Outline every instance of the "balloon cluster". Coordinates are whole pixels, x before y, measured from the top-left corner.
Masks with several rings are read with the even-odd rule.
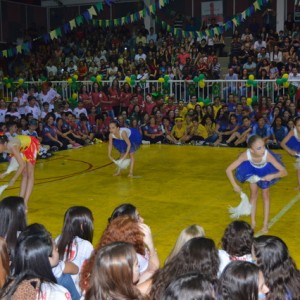
[[[75,91],[74,93],[72,93],[71,97],[68,98],[68,101],[72,108],[76,107],[78,100],[77,102],[78,95]]]
[[[249,75],[246,85],[246,87],[251,87],[249,86],[257,87],[257,81],[255,79],[254,75],[250,74],[252,75]]]
[[[290,84],[288,81],[288,79],[289,75],[286,73],[284,74],[283,74],[282,78],[277,79],[276,82],[277,84],[282,85],[283,85],[284,88],[288,88]]]
[[[198,100],[199,105],[202,107],[205,105],[206,106],[210,105],[212,103],[211,99],[207,98],[203,99],[202,97],[199,97]]]
[[[255,96],[249,97],[247,98],[246,102],[248,106],[254,105],[257,104],[258,98],[257,100],[257,96],[253,95]]]
[[[136,75],[131,75],[130,77],[128,76],[125,77],[125,81],[132,87],[135,87],[136,85]]]
[[[73,76],[67,79],[67,83],[71,86],[71,88],[73,91],[77,91],[78,90],[78,86],[77,82],[78,76],[79,75],[75,74]]]
[[[204,74],[200,74],[198,77],[194,77],[193,81],[194,83],[198,83],[198,84],[200,88],[204,88],[205,86],[205,76]]]
[[[9,89],[13,87],[13,80],[11,78],[5,77],[4,76],[3,81],[4,83],[6,88]]]
[[[90,79],[94,84],[95,82],[99,84],[100,85],[102,81],[102,75],[98,75],[96,76],[92,76]]]
[[[169,81],[170,79],[168,75],[163,76],[165,77],[160,77],[158,80],[159,83],[163,83],[162,84],[164,90],[168,90],[169,88]]]

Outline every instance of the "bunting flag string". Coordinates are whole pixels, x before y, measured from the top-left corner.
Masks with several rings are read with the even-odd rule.
[[[37,40],[42,39],[46,44],[51,42],[52,40],[60,38],[62,35],[62,33],[66,34],[70,32],[76,28],[81,26],[85,22],[90,22],[92,21],[95,26],[96,24],[94,19],[93,21],[93,17],[97,16],[103,9],[103,2],[99,2],[82,13],[82,14],[67,22],[61,27],[59,27],[34,39],[33,41]],[[169,4],[170,0],[157,0],[160,1],[156,4],[145,7],[145,9],[128,16],[116,19],[110,20],[97,20],[99,26],[107,27],[120,26],[123,24],[129,24],[137,21],[143,18],[147,15],[154,14],[156,9],[164,7],[167,4]],[[32,42],[27,42],[12,48],[0,51],[0,57],[4,57],[7,58],[12,57],[18,54],[29,53],[32,48]],[[105,3],[110,6],[115,0],[105,0]]]
[[[102,27],[111,27],[134,23],[146,17],[146,16],[155,15],[156,11],[161,8],[170,3],[170,0],[158,0],[153,4],[146,6],[141,10],[132,14],[123,17],[110,20],[102,20],[92,19],[96,16],[103,10],[103,2],[99,2],[85,11],[80,15],[66,23],[61,27],[59,27],[41,36],[34,39],[34,41],[38,40],[42,38],[46,44],[53,40],[61,37],[64,32],[65,35],[86,22],[90,22],[94,25]],[[257,11],[262,9],[271,0],[256,0],[251,6],[241,13],[236,15],[230,20],[212,29],[207,29],[204,31],[185,31],[181,29],[175,28],[164,21],[160,20],[163,28],[175,35],[181,37],[187,37],[200,38],[211,37],[215,35],[219,35],[235,26],[238,26]],[[32,48],[32,42],[27,42],[15,47],[0,51],[0,57],[8,58],[23,53],[29,53]],[[104,2],[109,5],[114,2],[112,0],[108,0]]]
[[[163,29],[165,29],[175,35],[181,37],[186,37],[201,38],[212,37],[215,35],[219,35],[230,29],[234,26],[238,27],[242,23],[249,17],[253,15],[256,11],[261,10],[264,6],[270,2],[270,0],[256,0],[253,4],[244,11],[236,15],[230,20],[212,29],[207,29],[204,31],[185,31],[181,29],[175,28],[164,21],[160,19],[156,16],[156,20],[161,24]],[[156,10],[162,8],[164,5],[169,3],[169,0],[159,0],[158,2],[128,16],[111,20],[93,20],[93,24],[97,26],[103,27],[120,26],[124,24],[130,24],[138,21],[142,19],[150,13],[155,14]]]
[[[230,20],[212,29],[207,29],[203,31],[187,31],[176,28],[170,25],[166,22],[161,20],[156,17],[157,21],[161,22],[163,28],[175,35],[181,37],[187,37],[200,38],[200,39],[208,37],[212,37],[215,35],[219,35],[232,28],[233,28],[233,25],[237,27],[243,23],[247,18],[251,16],[257,11],[262,9],[266,5],[271,1],[269,0],[257,0],[244,11],[236,15]]]

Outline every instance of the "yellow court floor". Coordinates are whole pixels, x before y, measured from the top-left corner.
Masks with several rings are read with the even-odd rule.
[[[137,206],[146,223],[151,227],[155,244],[162,262],[171,250],[181,230],[189,225],[198,224],[205,228],[206,236],[213,238],[218,245],[224,231],[225,226],[231,222],[228,212],[228,207],[237,205],[240,201],[239,195],[234,192],[224,172],[228,164],[237,158],[243,149],[217,148],[190,146],[154,145],[143,145],[136,153],[135,178],[128,178],[126,171],[121,177],[112,177],[116,167],[107,158],[107,144],[103,143],[82,148],[55,153],[53,157],[47,160],[38,160],[36,167],[36,178],[34,191],[29,202],[28,223],[36,222],[43,223],[54,236],[58,235],[62,227],[64,213],[69,206],[82,205],[89,207],[93,212],[95,223],[94,244],[96,244],[107,223],[108,218],[115,207],[122,203],[129,202]],[[300,264],[300,255],[299,251],[300,239],[298,232],[300,228],[300,193],[294,190],[296,183],[296,174],[294,168],[294,159],[280,150],[284,162],[290,174],[272,187],[271,192],[270,234],[280,236],[287,244],[299,268]],[[12,195],[18,195],[20,179],[14,187],[5,190],[1,197]],[[257,220],[258,229],[262,227],[262,201],[260,197],[258,205]],[[0,164],[0,172],[6,168],[7,164]],[[243,188],[249,194],[249,188],[246,183]],[[242,220],[250,221],[250,217],[246,217]],[[118,154],[114,152],[116,159]]]

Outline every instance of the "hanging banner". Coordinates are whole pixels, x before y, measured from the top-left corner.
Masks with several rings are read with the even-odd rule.
[[[212,19],[215,19],[215,22],[219,24],[223,24],[224,19],[223,18],[223,1],[208,1],[206,2],[202,2],[201,5],[201,10],[202,22],[205,22],[206,24],[210,24],[212,23]]]

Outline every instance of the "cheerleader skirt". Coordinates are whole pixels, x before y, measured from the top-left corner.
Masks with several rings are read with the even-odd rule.
[[[142,137],[140,133],[137,129],[133,128],[130,128],[131,133],[129,139],[131,144],[130,153],[132,153],[139,149],[140,146],[142,141]],[[127,150],[127,145],[125,141],[120,139],[113,139],[113,145],[117,151],[118,150],[121,153],[125,153]]]
[[[287,141],[286,146],[292,150],[298,153],[300,153],[300,142],[295,138],[297,137],[293,136]]]
[[[264,177],[264,176],[277,173],[279,170],[272,165],[272,164],[268,162],[262,167],[258,167],[254,165],[249,161],[247,160],[240,164],[236,170],[235,177],[236,175],[237,180],[241,182],[242,183],[246,182],[249,178],[255,175],[259,177]],[[256,183],[261,189],[265,189],[268,188],[276,183],[280,178],[276,178],[270,181],[265,181],[261,180]],[[280,155],[278,155],[270,151],[269,152],[270,154],[274,156],[277,161],[282,165],[284,165],[283,164],[280,159],[281,159]]]
[[[15,137],[21,141],[21,145],[22,145],[22,140],[26,140],[26,146],[21,146],[20,150],[20,151],[23,155],[22,156],[24,161],[30,162],[33,165],[37,164],[36,163],[36,159],[39,152],[40,147],[40,143],[38,139],[32,136],[24,136],[20,135]],[[27,140],[25,139],[29,139],[29,141]]]

